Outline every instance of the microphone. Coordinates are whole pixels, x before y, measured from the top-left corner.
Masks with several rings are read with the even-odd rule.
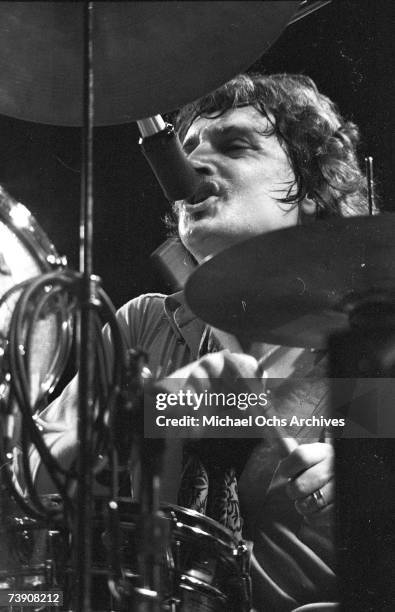
[[[142,137],[139,142],[144,155],[151,167],[167,199],[171,201],[179,200],[188,198],[195,193],[201,181],[200,176],[188,159],[182,147],[173,125],[166,123],[160,115],[155,116],[136,121]]]

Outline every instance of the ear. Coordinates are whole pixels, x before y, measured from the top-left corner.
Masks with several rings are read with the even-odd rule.
[[[315,215],[317,210],[317,203],[312,199],[306,196],[302,202],[301,201],[300,207],[303,214],[308,215]]]

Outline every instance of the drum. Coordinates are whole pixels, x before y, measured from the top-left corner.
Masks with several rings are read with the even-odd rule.
[[[9,332],[11,318],[26,281],[38,276],[55,270],[66,262],[58,256],[54,247],[25,206],[11,198],[0,186],[0,402],[7,397],[7,379],[8,375],[7,352],[9,348]],[[28,345],[27,366],[30,390],[30,400],[32,405],[57,382],[63,368],[60,359],[65,342],[65,334],[69,333],[69,319],[63,308],[59,307],[59,295],[51,301],[43,299],[43,291],[49,291],[46,286],[29,306],[24,327],[24,344]],[[45,301],[45,307],[35,316],[35,310]]]
[[[238,542],[228,530],[215,521],[194,511],[174,505],[162,505],[161,512],[164,523],[164,539],[159,540],[161,572],[161,609],[176,612],[240,612],[250,609],[250,588],[249,567],[250,551],[246,543]],[[119,563],[122,569],[122,589],[132,594],[133,588],[139,584],[138,568],[138,554],[143,526],[138,506],[123,498],[118,504],[120,521]],[[94,555],[92,573],[95,586],[92,601],[94,609],[124,609],[119,602],[109,600],[98,577],[108,574],[108,561],[111,556],[111,544],[115,536],[103,528],[103,517],[105,513],[103,502],[98,501],[96,507],[95,518],[93,522],[94,533],[93,544]],[[133,609],[133,604],[130,600],[126,605],[126,609]]]
[[[235,540],[228,530],[211,519],[191,510],[172,505],[165,505],[161,511],[168,535],[160,552],[161,610],[184,612],[240,612],[250,609],[249,564],[250,551],[246,545]],[[53,589],[63,590],[63,603],[66,609],[72,610],[74,581],[72,555],[72,539],[64,528],[54,525],[49,525],[24,517],[14,517],[4,521],[0,534],[3,543],[8,540],[7,555],[0,555],[0,589],[10,589],[47,591]],[[120,536],[117,547],[117,554],[120,571],[117,588],[125,594],[120,600],[112,596],[108,587],[114,537],[106,520],[106,501],[96,500],[92,526],[92,610],[118,610],[133,609],[134,600],[134,589],[140,583],[137,571],[141,531],[141,518],[138,505],[131,503],[129,499],[123,498],[118,502]],[[60,505],[59,496],[47,496],[47,504]]]
[[[64,569],[70,556],[70,539],[68,531],[59,521],[38,521],[22,515],[13,502],[3,500],[1,505],[3,510],[0,523],[0,591],[46,591],[50,589],[62,589],[65,583]],[[46,496],[45,503],[47,508],[60,509],[59,496]]]
[[[249,549],[245,543],[238,542],[228,530],[215,521],[194,511],[173,505],[162,508],[171,522],[171,552],[174,592],[171,599],[176,603],[176,610],[192,612],[242,611],[250,608]]]

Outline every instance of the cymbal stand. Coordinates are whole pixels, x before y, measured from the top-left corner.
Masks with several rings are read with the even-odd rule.
[[[76,517],[75,534],[76,599],[75,608],[77,612],[89,612],[91,608],[91,532],[90,521],[93,498],[93,459],[94,367],[95,341],[93,317],[93,309],[98,301],[96,282],[92,274],[93,216],[93,139],[94,105],[93,44],[93,2],[84,2],[83,7],[83,113],[82,146],[80,240],[81,302],[81,313],[79,335],[80,342],[79,351],[79,386],[78,437],[79,441],[78,464],[77,511]]]
[[[75,606],[76,612],[89,612],[91,608],[91,564],[92,534],[90,522],[93,502],[93,420],[95,407],[94,392],[95,342],[93,310],[100,305],[97,277],[92,276],[93,214],[93,141],[94,108],[93,33],[93,2],[84,2],[83,33],[83,115],[80,236],[81,306],[79,364],[79,394],[78,433],[79,443],[78,466],[77,510],[75,532],[75,559],[76,575]],[[142,405],[137,402],[136,437],[139,443],[143,480],[141,489],[142,509],[142,527],[143,535],[139,552],[140,585],[134,589],[133,608],[142,612],[157,612],[160,604],[160,560],[161,542],[166,537],[164,525],[159,512],[159,469],[161,461],[162,445],[155,444],[149,447],[144,442],[143,414]],[[116,523],[116,510],[114,506],[114,523]]]

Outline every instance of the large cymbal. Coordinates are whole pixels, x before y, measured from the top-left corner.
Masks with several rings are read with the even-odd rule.
[[[299,3],[294,1],[206,2],[94,2],[94,60],[97,125],[124,123],[171,110],[212,90],[252,64],[278,37],[295,12]],[[0,113],[29,121],[68,126],[82,125],[82,20],[83,2],[36,2],[0,2]]]
[[[245,339],[294,346],[324,348],[329,334],[334,331],[346,330],[348,326],[347,303],[352,296],[365,295],[374,290],[395,292],[395,214],[384,214],[374,217],[337,218],[329,221],[318,221],[313,225],[290,228],[255,237],[222,252],[204,263],[192,274],[185,287],[187,301],[193,312],[209,324]]]

